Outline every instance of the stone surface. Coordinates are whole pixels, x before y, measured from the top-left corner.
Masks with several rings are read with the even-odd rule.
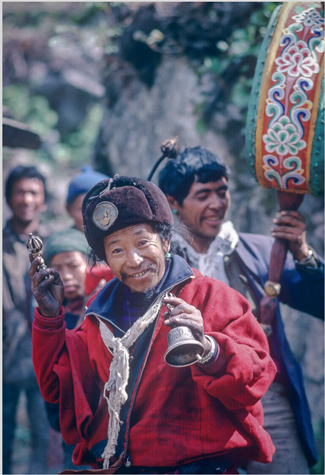
[[[200,94],[200,87],[197,76],[191,69],[185,57],[166,57],[158,68],[154,85],[150,88],[135,77],[124,90],[120,92],[120,96],[112,108],[105,109],[101,127],[101,132],[96,147],[96,156],[98,161],[105,157],[115,172],[121,174],[138,174],[145,178],[160,155],[160,147],[163,141],[172,136],[177,135],[184,146],[195,146],[199,144],[217,152],[222,156],[232,165],[233,159],[229,155],[224,139],[211,131],[205,133],[201,136],[196,130],[197,116],[194,111],[202,98]],[[157,179],[156,173],[153,182]]]

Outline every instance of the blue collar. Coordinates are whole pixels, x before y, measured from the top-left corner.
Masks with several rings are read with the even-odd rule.
[[[119,317],[123,299],[128,287],[116,278],[114,278],[105,285],[91,303],[85,315],[96,315],[108,321],[121,332],[124,333],[119,326]],[[194,275],[192,270],[185,260],[178,256],[173,256],[166,266],[166,269],[163,277],[156,288],[155,288],[151,298],[150,298],[148,307],[153,304],[160,295],[182,282],[184,282]]]

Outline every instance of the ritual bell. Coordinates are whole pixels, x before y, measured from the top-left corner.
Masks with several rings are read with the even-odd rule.
[[[204,352],[204,348],[202,344],[195,339],[190,329],[185,326],[177,326],[179,327],[172,328],[168,334],[167,338],[168,342],[168,347],[165,353],[164,358],[167,364],[174,367],[185,367],[199,362]]]

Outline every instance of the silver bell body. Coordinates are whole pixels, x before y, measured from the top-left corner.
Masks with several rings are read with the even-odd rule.
[[[194,337],[190,329],[185,326],[179,326],[170,330],[167,337],[168,343],[168,347],[165,353],[164,358],[167,364],[174,367],[185,367],[199,362],[204,352],[204,346],[198,341]]]

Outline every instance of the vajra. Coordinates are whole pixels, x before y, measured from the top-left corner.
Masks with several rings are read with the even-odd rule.
[[[46,269],[47,267],[44,262],[43,257],[43,243],[40,237],[36,236],[35,235],[34,237],[32,233],[29,233],[29,236],[27,241],[26,242],[26,247],[31,257],[31,263],[35,258],[40,257],[42,258],[42,262],[38,268],[37,270],[42,269]]]

